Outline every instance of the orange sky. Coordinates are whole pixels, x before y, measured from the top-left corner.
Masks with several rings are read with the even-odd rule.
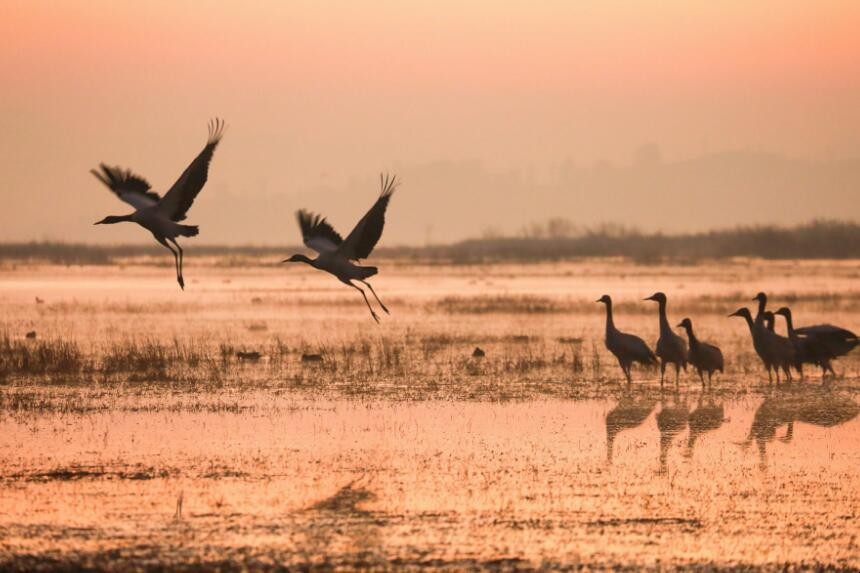
[[[299,193],[319,185],[341,189],[382,169],[452,160],[478,161],[492,172],[528,168],[544,171],[565,160],[628,162],[639,145],[657,143],[668,161],[727,150],[752,149],[803,158],[856,157],[860,149],[860,2],[704,1],[507,2],[395,2],[355,3],[281,2],[81,1],[0,0],[0,170],[4,174],[3,192],[16,208],[0,215],[0,239],[61,238],[98,241],[138,239],[137,233],[94,233],[83,226],[104,213],[123,210],[96,187],[86,171],[100,160],[134,167],[161,190],[170,184],[203,143],[207,118],[219,113],[232,125],[213,164],[211,188],[240,196]],[[357,215],[374,196],[371,188],[355,204],[343,207],[345,221]],[[416,236],[404,228],[395,232],[392,242],[413,242]],[[250,224],[247,241],[275,239],[256,235]]]

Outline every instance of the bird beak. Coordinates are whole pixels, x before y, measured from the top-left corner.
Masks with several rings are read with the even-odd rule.
[[[103,221],[98,221],[94,223],[92,224],[94,225],[98,225],[103,223]]]
[[[285,263],[290,262],[290,259],[285,259],[281,261],[281,263]]]
[[[646,301],[651,300],[655,300],[653,295],[648,297],[647,297],[641,300]]]
[[[682,327],[683,325],[683,323],[680,323],[675,326],[677,327]]]

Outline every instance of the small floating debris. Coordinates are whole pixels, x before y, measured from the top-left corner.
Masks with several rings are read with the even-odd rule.
[[[304,363],[319,363],[323,361],[323,356],[320,354],[310,354],[306,353],[302,354],[301,361]]]
[[[484,350],[479,347],[475,347],[475,348],[472,353],[472,357],[475,358],[481,358],[485,357],[486,354]]]
[[[262,356],[260,352],[254,351],[238,351],[235,356],[241,361],[250,361],[254,362],[259,361]]]
[[[30,331],[26,333],[25,337],[28,339],[36,339],[37,337],[37,333],[34,329],[34,331]]]

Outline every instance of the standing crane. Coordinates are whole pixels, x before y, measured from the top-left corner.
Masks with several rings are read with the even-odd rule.
[[[769,311],[764,311],[763,316],[764,326],[765,330],[764,335],[772,365],[777,375],[777,381],[779,384],[779,369],[782,369],[788,382],[792,381],[791,371],[791,367],[795,365],[797,353],[794,345],[790,339],[775,332],[775,316],[773,312]]]
[[[706,371],[708,375],[708,383],[710,386],[713,373],[716,371],[723,372],[724,366],[724,360],[722,352],[718,347],[699,340],[694,334],[692,322],[689,318],[685,318],[677,326],[685,329],[689,340],[689,361],[697,371],[700,377],[704,389],[705,385],[704,374]]]
[[[773,325],[773,314],[768,311],[763,311],[760,322],[756,324],[748,308],[744,307],[728,315],[732,317],[743,317],[747,323],[752,336],[755,350],[761,359],[772,383],[772,370],[776,373],[777,384],[781,383],[779,371],[781,367],[786,374],[787,381],[791,381],[790,366],[794,364],[795,356],[794,347],[788,339],[779,335],[772,331]]]
[[[133,222],[150,231],[156,240],[173,254],[175,261],[176,277],[179,285],[184,291],[183,264],[183,250],[176,240],[177,237],[193,237],[199,234],[198,226],[180,224],[186,217],[187,212],[207,181],[209,165],[215,150],[223,135],[225,124],[223,120],[217,118],[210,121],[207,142],[204,148],[162,198],[154,191],[146,180],[127,169],[100,164],[100,170],[92,169],[91,173],[111,190],[120,199],[136,209],[132,214],[117,216],[108,216],[94,224],[114,224],[122,222]]]
[[[677,387],[679,382],[680,368],[686,369],[688,358],[687,346],[683,338],[674,333],[667,318],[666,308],[667,304],[667,296],[660,291],[645,299],[658,302],[659,307],[659,336],[656,347],[656,354],[660,360],[661,379],[660,377],[661,388],[663,385],[666,366],[669,362],[674,365],[676,374],[675,383]]]
[[[822,378],[829,372],[836,376],[830,361],[849,352],[860,343],[856,335],[846,329],[828,324],[816,325],[794,329],[791,310],[787,307],[780,307],[775,314],[782,315],[786,321],[789,338],[795,346],[796,354],[795,367],[802,377],[802,363],[817,364],[822,370]]]
[[[612,298],[608,295],[604,295],[595,302],[606,304],[606,320],[605,343],[606,347],[617,359],[625,375],[628,385],[632,382],[630,369],[635,361],[645,365],[657,365],[658,361],[656,356],[640,337],[619,331],[614,324],[612,309]]]
[[[360,266],[354,263],[368,257],[381,237],[385,221],[385,212],[392,194],[399,183],[394,176],[380,175],[381,192],[378,199],[345,239],[330,225],[324,217],[302,210],[296,213],[304,244],[319,254],[315,260],[301,254],[295,254],[281,262],[301,262],[331,274],[343,283],[357,290],[361,293],[373,319],[379,324],[379,317],[373,309],[363,289],[352,282],[357,281],[367,286],[384,312],[390,314],[387,308],[378,297],[367,279],[377,274],[378,268],[371,266]]]
[[[763,324],[756,324],[748,308],[743,307],[728,315],[730,317],[740,317],[744,318],[749,328],[754,348],[768,374],[769,382],[773,383],[772,370],[772,362],[765,339],[765,329]]]

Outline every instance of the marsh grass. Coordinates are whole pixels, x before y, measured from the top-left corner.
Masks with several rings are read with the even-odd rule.
[[[44,317],[55,315],[73,315],[84,314],[91,315],[98,314],[121,315],[183,314],[201,311],[201,306],[193,302],[158,302],[136,303],[127,301],[123,302],[94,303],[73,300],[69,301],[48,302],[50,303],[38,305],[38,315]]]
[[[508,334],[475,336],[412,332],[402,336],[361,336],[336,343],[289,342],[276,337],[252,348],[225,341],[129,339],[83,349],[79,342],[64,339],[20,340],[4,335],[0,340],[0,380],[8,384],[78,384],[99,383],[108,388],[123,384],[174,386],[181,391],[203,388],[297,388],[324,393],[397,397],[406,388],[405,398],[441,396],[463,384],[463,395],[475,396],[470,386],[482,386],[485,382],[529,389],[529,395],[559,395],[561,383],[576,392],[598,393],[609,384],[614,388],[620,376],[616,363],[607,358],[600,340],[592,340],[589,345],[578,342],[562,342],[537,336]],[[723,346],[729,375],[760,376],[764,373],[745,333],[740,331]],[[856,372],[858,360],[852,354],[838,362],[846,376]],[[474,358],[471,352],[477,342],[487,353],[483,358]],[[251,352],[255,360],[241,359]],[[654,377],[644,369],[642,377]],[[818,378],[814,368],[807,371]],[[305,360],[309,355],[320,359]]]
[[[447,296],[438,301],[428,304],[428,310],[432,312],[442,312],[450,314],[480,314],[513,313],[538,314],[564,312],[570,312],[565,304],[550,298],[530,295],[511,296],[505,295],[483,295],[479,296]]]
[[[0,336],[0,381],[16,375],[74,375],[83,371],[86,365],[86,360],[78,345],[71,341],[60,340],[16,339],[6,334]]]
[[[402,299],[402,308],[376,328],[355,298],[336,291],[327,283],[297,283],[295,291],[281,292],[269,278],[223,286],[226,275],[209,275],[210,288],[181,299],[169,294],[135,294],[126,302],[76,293],[76,286],[53,295],[37,292],[46,302],[34,305],[30,293],[0,307],[5,313],[0,338],[0,384],[4,411],[77,411],[118,401],[120,409],[211,408],[215,411],[247,408],[240,395],[245,391],[294,392],[316,397],[382,398],[396,400],[448,399],[495,400],[552,397],[603,397],[627,390],[617,363],[603,345],[604,309],[581,289],[566,290],[567,277],[582,274],[574,266],[545,265],[531,269],[549,281],[534,292],[535,277],[526,278],[521,286],[507,284],[516,270],[506,266],[481,268],[481,274],[506,277],[503,287],[482,284],[452,291],[444,286],[413,297],[407,288],[427,275],[424,266],[409,271],[386,301]],[[752,306],[751,295],[761,287],[769,292],[772,306],[791,305],[799,325],[830,321],[852,327],[860,310],[860,291],[851,287],[851,264],[798,262],[799,269],[815,268],[835,279],[828,291],[807,280],[772,279],[785,290],[767,286],[759,277],[798,275],[794,264],[757,262],[752,266],[737,264],[691,270],[677,266],[664,269],[676,287],[671,293],[670,317],[692,316],[700,338],[723,347],[728,369],[715,385],[732,395],[768,384],[743,322],[725,316],[739,306]],[[615,305],[618,327],[641,336],[653,347],[657,336],[657,306],[630,295],[636,285],[650,285],[664,270],[643,270],[594,262],[583,266],[606,277],[606,291],[619,293]],[[858,386],[859,352],[837,361],[836,370],[846,377],[837,384]],[[444,285],[469,283],[475,271],[448,267]],[[636,370],[633,386],[654,388],[660,375],[653,370]],[[207,399],[205,393],[229,396],[222,404]],[[698,388],[698,379],[688,372],[684,385]],[[39,338],[27,340],[23,334],[35,328]],[[809,368],[809,378],[818,384],[819,372]],[[486,352],[480,359],[471,355],[477,346]],[[45,274],[53,281],[53,269],[32,270]],[[35,387],[52,396],[25,393]]]
[[[533,295],[452,295],[426,304],[426,311],[456,315],[517,314],[604,314],[604,307],[589,299],[575,298],[544,297]],[[785,292],[772,294],[772,306],[802,305],[806,311],[849,312],[860,312],[860,292],[838,293],[834,292],[812,293]],[[674,315],[728,314],[741,306],[753,306],[749,292],[735,292],[717,295],[705,294],[671,300],[671,310]],[[617,315],[655,315],[655,305],[620,297],[612,302]],[[643,293],[643,297],[650,293]]]

